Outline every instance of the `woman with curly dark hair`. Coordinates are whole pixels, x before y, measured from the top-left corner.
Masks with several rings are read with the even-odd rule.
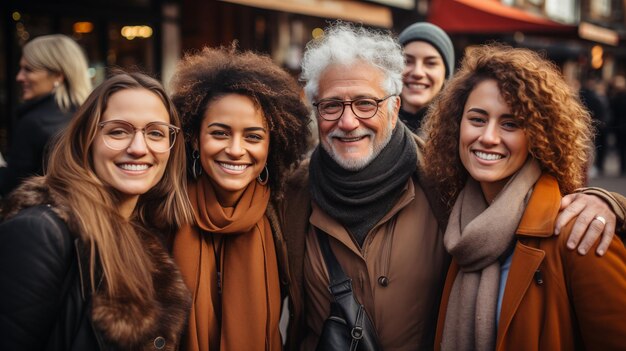
[[[296,81],[267,57],[248,52],[238,52],[234,46],[229,48],[204,48],[201,52],[185,57],[179,65],[173,80],[173,100],[181,115],[189,153],[189,195],[195,210],[196,225],[182,228],[174,238],[174,256],[192,293],[194,302],[183,348],[190,350],[281,350],[282,344],[278,326],[281,308],[281,293],[279,263],[284,263],[286,252],[271,201],[281,198],[286,172],[302,159],[307,149],[309,111],[300,99],[300,89]]]
[[[444,289],[438,322],[436,348],[444,350],[527,350],[620,349],[626,329],[626,250],[619,238],[614,237],[603,259],[593,255],[582,256],[565,248],[574,221],[564,228],[561,236],[553,236],[555,219],[559,211],[562,192],[566,194],[583,185],[591,151],[593,133],[590,116],[554,65],[530,50],[491,45],[469,51],[457,76],[451,80],[431,111],[425,126],[429,141],[425,148],[425,171],[438,185],[449,204],[454,203],[444,237],[444,245],[453,258]],[[605,225],[603,217],[596,216],[595,223]]]

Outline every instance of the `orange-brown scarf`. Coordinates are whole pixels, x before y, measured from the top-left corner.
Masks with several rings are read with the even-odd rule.
[[[198,227],[187,226],[180,229],[174,240],[174,256],[186,284],[193,294],[193,304],[189,322],[183,342],[183,350],[219,350],[226,351],[249,350],[281,350],[281,340],[278,327],[281,302],[276,254],[271,229],[265,212],[269,199],[269,189],[254,181],[246,188],[235,208],[223,208],[217,200],[213,186],[205,175],[198,182],[189,186],[189,193]],[[216,256],[213,244],[218,245],[218,239],[211,240],[212,234],[218,234],[224,239],[221,248],[221,259],[223,291],[220,304],[217,288]],[[219,325],[218,312],[220,308],[223,321]]]

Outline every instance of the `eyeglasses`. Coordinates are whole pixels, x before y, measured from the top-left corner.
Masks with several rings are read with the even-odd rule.
[[[148,148],[155,152],[166,152],[172,148],[176,139],[176,135],[181,129],[165,122],[151,122],[147,124],[142,128],[137,128],[129,122],[118,120],[110,120],[98,124],[102,132],[104,143],[110,148],[114,150],[124,150],[130,146],[134,137],[137,132],[142,132],[145,141]]]
[[[391,94],[380,99],[368,98],[360,98],[353,100],[340,100],[334,99],[322,100],[313,104],[317,109],[319,115],[326,121],[335,121],[341,118],[345,109],[345,105],[349,105],[355,116],[360,119],[368,119],[375,116],[378,110],[380,103],[395,95]]]

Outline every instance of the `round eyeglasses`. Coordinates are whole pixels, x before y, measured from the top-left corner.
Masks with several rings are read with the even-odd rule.
[[[360,119],[368,119],[374,117],[378,110],[380,103],[395,95],[391,94],[380,99],[370,98],[360,98],[353,100],[344,100],[332,99],[322,100],[313,104],[317,109],[319,115],[326,121],[335,121],[341,118],[344,112],[346,105],[349,105],[355,116]]]
[[[148,148],[155,152],[168,152],[173,146],[180,128],[164,122],[151,122],[147,124],[142,128],[137,128],[129,122],[118,120],[111,120],[97,124],[101,129],[104,142],[108,147],[114,150],[124,150],[130,146],[137,132],[141,132]]]

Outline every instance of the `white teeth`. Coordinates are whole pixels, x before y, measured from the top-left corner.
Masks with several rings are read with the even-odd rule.
[[[425,89],[428,87],[424,84],[411,83],[407,85],[410,86],[408,87],[415,89]]]
[[[136,171],[144,170],[148,169],[149,166],[146,164],[120,164],[119,167],[125,170]]]
[[[224,163],[219,163],[221,167],[231,170],[237,171],[241,171],[247,168],[247,165],[236,165]]]
[[[497,160],[503,158],[503,156],[498,154],[494,154],[481,152],[479,151],[475,151],[474,154],[479,158],[485,160]]]
[[[362,138],[360,135],[359,137],[347,138],[341,138],[342,141],[347,142],[352,142],[360,140]]]

